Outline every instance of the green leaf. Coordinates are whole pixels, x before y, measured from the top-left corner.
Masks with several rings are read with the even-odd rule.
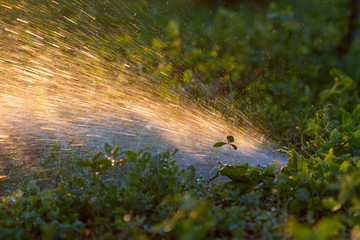
[[[191,165],[187,167],[187,170],[189,174],[188,177],[188,181],[191,183],[195,183],[196,181],[196,169],[194,165]]]
[[[103,169],[103,170],[108,168],[111,167],[111,160],[106,159],[102,159],[96,162],[96,164],[97,167],[102,167]]]
[[[103,153],[100,151],[98,151],[94,156],[92,159],[92,162],[96,162],[100,157]]]
[[[341,75],[340,80],[338,83],[347,87],[351,86],[353,83],[354,82],[352,78],[346,76],[342,76]]]
[[[232,146],[234,150],[237,150],[237,146],[233,144],[230,144],[230,146]]]
[[[333,143],[337,143],[339,140],[339,133],[337,129],[335,129],[331,131],[330,136],[330,141]]]
[[[168,159],[172,156],[171,155],[170,152],[167,152],[163,153],[162,157],[163,155],[163,158]]]
[[[292,150],[291,153],[291,155],[288,160],[288,164],[287,165],[289,169],[293,172],[297,172],[297,171],[301,170],[302,164],[302,160],[298,153],[294,150]]]
[[[340,166],[340,170],[345,173],[348,173],[353,171],[356,170],[356,167],[353,161],[351,160],[346,160],[348,161],[344,161]]]
[[[315,141],[319,147],[323,147],[321,146],[325,145],[326,142],[325,141],[322,137],[318,136],[317,136],[315,140]]]
[[[352,121],[352,118],[350,113],[345,110],[342,109],[342,117],[341,115],[342,119],[342,124],[345,125],[350,125]]]
[[[292,238],[293,239],[303,240],[308,239],[314,239],[313,233],[313,229],[310,226],[297,223],[296,221],[289,221],[288,226],[289,226],[288,231],[289,229],[289,234]]]
[[[82,161],[76,162],[76,166],[83,167],[90,167],[91,166],[91,162],[88,160],[84,160],[86,161]]]
[[[134,162],[136,161],[137,157],[137,153],[131,150],[128,150],[126,153],[126,157],[127,157],[129,161]]]
[[[338,233],[341,228],[344,228],[343,224],[340,223],[339,220],[336,219],[336,217],[332,217],[332,218],[322,218],[316,226],[316,235],[315,239],[323,240],[328,239],[333,239]]]
[[[308,191],[304,188],[300,188],[296,190],[295,194],[295,198],[299,200],[299,201],[303,201],[308,202],[310,199],[310,195]]]
[[[178,22],[174,20],[170,20],[167,26],[166,30],[169,35],[174,36],[178,36],[179,34],[179,32],[180,26]]]
[[[355,121],[359,119],[360,117],[360,104],[358,104],[355,108],[352,113],[352,117]]]
[[[290,203],[289,208],[290,212],[296,212],[296,213],[301,211],[302,210],[306,207],[306,204],[305,204],[301,201],[297,199],[293,199]]]
[[[171,156],[174,156],[179,150],[180,149],[175,149],[173,153],[172,152]]]
[[[330,197],[331,198],[326,198],[322,199],[322,203],[323,207],[329,210],[338,210],[341,206],[334,198]]]
[[[274,164],[272,165],[268,165],[265,170],[263,174],[263,176],[266,176],[275,177],[276,165]]]
[[[226,165],[220,170],[220,174],[229,178],[233,181],[249,181],[249,177],[245,175],[248,171],[249,165],[246,163],[241,165],[236,165],[232,166],[230,165]]]
[[[220,171],[219,167],[214,167],[216,168],[213,168],[210,174],[210,181],[214,180],[216,178],[220,175]]]
[[[338,196],[338,202],[339,200],[340,204],[344,204],[345,203],[349,200],[354,196],[354,192],[353,189],[347,188],[341,190]]]
[[[120,148],[121,147],[117,146],[112,150],[112,154],[114,155],[119,153],[120,152]]]
[[[232,136],[227,136],[227,139],[229,143],[234,142],[234,137]]]
[[[224,142],[218,142],[214,144],[213,147],[220,147],[224,145],[226,145],[226,143]]]
[[[157,38],[153,38],[151,43],[152,47],[154,47],[156,49],[161,49],[165,47],[166,47],[166,43],[164,43],[161,39]]]
[[[290,151],[294,150],[294,145],[290,143],[288,145],[289,152]]]
[[[104,147],[106,154],[111,155],[112,147],[109,143],[106,142],[104,146]]]
[[[190,80],[193,78],[193,74],[191,70],[186,70],[183,75],[183,81],[185,85],[189,84]]]
[[[310,136],[316,136],[317,134],[316,130],[317,128],[317,124],[312,120],[308,120],[307,123],[307,128],[303,133]],[[289,150],[290,148],[290,143],[289,145]]]

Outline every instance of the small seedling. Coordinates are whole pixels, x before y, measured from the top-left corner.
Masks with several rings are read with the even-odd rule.
[[[237,150],[237,146],[233,144],[234,142],[234,137],[232,136],[228,136],[226,137],[227,141],[225,142],[216,142],[213,146],[213,147],[217,147],[218,148],[223,146],[226,145],[228,146],[232,156],[235,162],[238,162],[236,161],[231,149],[232,147],[235,150]]]
[[[237,146],[233,144],[234,140],[234,137],[232,136],[227,136],[226,139],[227,137],[227,142],[217,142],[212,146],[215,147],[221,147],[225,145],[228,145],[230,149],[230,145],[234,150],[237,150]]]

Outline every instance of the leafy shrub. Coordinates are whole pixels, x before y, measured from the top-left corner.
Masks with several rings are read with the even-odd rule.
[[[220,239],[275,238],[318,239],[359,238],[360,180],[360,134],[359,130],[360,102],[356,90],[359,85],[359,44],[355,44],[346,56],[341,56],[335,50],[344,32],[346,19],[346,1],[311,1],[311,10],[308,3],[277,1],[255,11],[246,3],[237,11],[227,8],[198,8],[188,4],[179,11],[156,1],[149,11],[149,5],[121,5],[119,1],[61,2],[56,6],[49,2],[40,7],[33,1],[23,1],[23,8],[17,7],[10,11],[7,5],[19,6],[17,1],[8,0],[2,10],[15,18],[32,19],[27,26],[48,34],[49,39],[57,39],[56,32],[48,29],[61,29],[72,33],[56,50],[75,55],[76,50],[88,46],[99,59],[113,64],[124,63],[132,67],[134,77],[129,78],[134,87],[141,77],[149,78],[149,85],[160,90],[162,97],[174,92],[183,93],[193,99],[202,99],[229,117],[237,116],[239,109],[252,121],[259,123],[270,136],[287,145],[288,164],[280,169],[273,165],[263,168],[244,165],[228,165],[221,162],[212,171],[213,180],[220,175],[229,177],[229,182],[216,184],[198,177],[193,166],[180,170],[171,153],[153,155],[146,151],[135,152],[131,150],[124,151],[106,144],[104,152],[99,152],[89,159],[80,149],[70,154],[58,155],[56,145],[42,163],[47,173],[28,174],[14,179],[10,184],[25,183],[16,191],[3,193],[0,205],[0,239],[141,238]],[[224,145],[237,150],[230,135],[225,142],[216,143],[215,148]],[[127,28],[129,20],[137,22],[139,29]],[[63,16],[78,22],[77,31],[73,31],[74,25]],[[20,31],[19,39],[27,39],[30,34]],[[49,25],[41,27],[49,15],[53,18]],[[95,72],[97,76],[108,76],[107,72]],[[167,25],[158,28],[157,24],[163,22]],[[94,14],[90,19],[86,12]],[[179,1],[169,1],[176,5]],[[152,33],[149,29],[159,30]]]

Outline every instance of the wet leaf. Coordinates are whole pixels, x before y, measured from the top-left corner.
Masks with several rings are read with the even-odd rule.
[[[224,142],[218,142],[214,144],[213,147],[220,147],[226,145],[226,143]]]
[[[227,139],[229,143],[234,142],[234,137],[232,136],[227,136]]]
[[[136,161],[137,157],[137,156],[136,152],[132,151],[133,150],[128,150],[126,153],[126,157],[127,157],[129,161],[134,162]]]
[[[120,148],[121,147],[117,146],[112,150],[112,154],[114,154],[114,155],[119,153],[120,152]]]
[[[111,155],[112,150],[112,146],[108,143],[106,142],[104,146],[104,147],[106,154]]]
[[[235,150],[237,150],[237,146],[233,144],[230,144],[231,147]]]

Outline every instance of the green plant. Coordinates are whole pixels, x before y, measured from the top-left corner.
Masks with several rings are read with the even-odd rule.
[[[83,50],[90,51],[98,59],[96,63],[105,67],[86,65],[86,75],[97,75],[96,82],[80,82],[94,89],[111,80],[120,86],[126,84],[122,77],[112,73],[109,69],[125,67],[126,82],[135,89],[143,86],[143,79],[149,79],[145,87],[157,88],[161,97],[187,98],[206,102],[230,119],[246,124],[247,120],[260,125],[263,130],[279,143],[287,146],[288,163],[279,170],[273,165],[264,168],[252,167],[247,164],[226,164],[220,161],[211,172],[211,180],[219,180],[218,176],[226,176],[230,181],[217,183],[198,179],[195,166],[180,170],[173,153],[152,154],[148,151],[125,150],[105,144],[104,151],[93,154],[92,150],[56,144],[46,149],[41,157],[29,163],[17,156],[7,178],[1,180],[0,239],[70,239],[74,238],[135,239],[279,239],[287,238],[304,239],[338,239],[359,237],[360,187],[360,126],[359,122],[360,102],[357,91],[359,83],[359,44],[354,44],[344,56],[339,56],[335,50],[344,33],[348,1],[275,1],[258,10],[245,1],[238,10],[222,7],[212,9],[181,1],[143,1],[128,5],[129,1],[69,1],[49,2],[40,6],[31,0],[23,1],[5,0],[0,7],[5,16],[2,20],[6,33],[1,40],[13,43],[19,41],[19,48],[25,59],[36,56],[42,45],[47,49],[69,55],[80,63],[84,62]],[[214,147],[228,146],[230,152],[237,149],[232,136],[227,136],[226,141],[214,143]],[[28,21],[23,30],[18,18]],[[27,74],[39,71],[24,66]],[[8,60],[2,59],[1,64],[8,65]],[[16,61],[18,70],[23,61]],[[43,40],[29,33],[39,35]]]
[[[233,145],[234,140],[234,137],[232,136],[228,136],[226,137],[227,141],[228,142],[217,142],[212,146],[217,148],[221,147],[225,145],[227,145],[234,161],[237,162],[237,161],[234,156],[232,152],[232,151],[231,147],[232,148],[235,150],[237,150],[237,147],[234,143]]]

